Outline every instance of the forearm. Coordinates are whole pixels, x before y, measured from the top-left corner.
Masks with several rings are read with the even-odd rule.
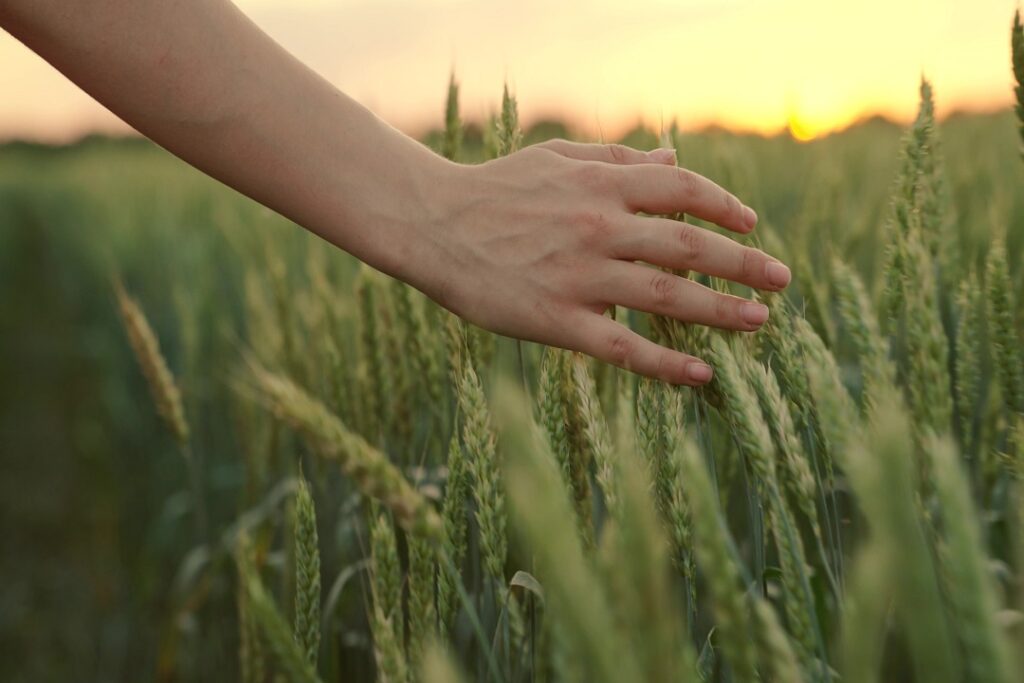
[[[553,140],[478,166],[460,166],[446,161],[385,124],[287,54],[227,0],[0,0],[0,23],[128,123],[195,166],[315,232],[364,261],[415,286],[452,311],[494,332],[581,351],[636,372],[676,383],[699,384],[709,381],[713,370],[694,357],[658,345],[602,314],[611,306],[620,305],[689,322],[745,331],[757,330],[769,316],[767,307],[636,262],[673,270],[692,270],[777,292],[790,282],[790,270],[771,256],[699,227],[657,216],[686,213],[743,234],[755,228],[756,213],[710,180],[676,167],[674,151],[641,152],[619,146],[583,145]]]
[[[437,174],[452,171],[454,167],[386,124],[288,54],[227,0],[85,0],[78,2],[54,0],[9,0],[0,3],[0,20],[5,28],[133,127],[193,165],[376,266],[394,274],[407,259],[403,251],[415,249],[409,237],[416,229],[408,205],[431,206],[424,198],[436,185]]]

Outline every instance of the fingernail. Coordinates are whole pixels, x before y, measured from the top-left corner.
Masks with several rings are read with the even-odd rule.
[[[747,226],[747,230],[753,230],[755,225],[757,225],[757,214],[748,206],[743,206],[743,224]]]
[[[648,156],[660,163],[674,163],[676,159],[676,150],[671,148],[659,148],[652,151],[648,152]]]
[[[711,380],[713,373],[712,368],[708,365],[703,363],[695,362],[688,365],[688,375],[691,380],[695,382],[705,383]]]
[[[775,287],[782,288],[787,286],[791,280],[791,272],[789,268],[783,264],[778,262],[767,262],[765,270],[766,278],[771,285]]]
[[[769,309],[764,304],[753,302],[746,302],[741,307],[740,313],[743,320],[750,325],[761,325],[769,318]]]

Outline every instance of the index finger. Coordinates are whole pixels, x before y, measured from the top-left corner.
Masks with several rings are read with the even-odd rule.
[[[632,211],[641,211],[653,214],[687,213],[740,233],[749,233],[757,223],[756,213],[744,205],[734,196],[709,179],[681,167],[648,164],[616,168],[619,178],[622,197]]]

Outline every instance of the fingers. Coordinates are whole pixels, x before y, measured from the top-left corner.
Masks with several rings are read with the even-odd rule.
[[[656,344],[619,323],[596,313],[586,313],[574,327],[576,348],[582,352],[619,367],[636,373],[675,384],[698,386],[707,383],[713,375],[711,367],[697,358]]]
[[[633,212],[640,211],[653,214],[667,214],[684,212],[715,223],[720,226],[741,233],[749,233],[756,225],[757,217],[753,210],[745,206],[734,196],[710,180],[688,170],[674,166],[647,164],[618,169],[622,197]]]
[[[597,295],[606,302],[690,322],[728,330],[753,331],[761,327],[768,318],[768,308],[763,304],[739,297],[715,291],[691,280],[653,268],[619,261],[605,269],[607,276],[599,283]]]
[[[720,277],[758,289],[777,291],[787,287],[791,278],[790,268],[758,249],[741,244],[724,235],[688,224],[664,218],[631,216],[621,234],[623,242],[612,247],[615,258],[644,261],[655,265],[678,269],[692,269],[708,275]]]
[[[674,149],[662,148],[647,152],[635,149],[624,145],[614,144],[592,144],[578,143],[560,139],[555,139],[536,145],[542,148],[548,149],[566,157],[583,161],[596,161],[620,165],[645,164],[661,164],[676,165],[676,153]]]

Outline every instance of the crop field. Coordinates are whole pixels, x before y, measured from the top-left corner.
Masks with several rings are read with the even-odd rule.
[[[503,338],[463,322],[415,290],[376,271],[198,173],[146,141],[95,138],[62,149],[12,143],[0,148],[0,378],[0,673],[5,681],[83,680],[487,682],[794,681],[1024,681],[1024,113],[958,114],[936,124],[930,83],[922,79],[918,117],[906,127],[875,118],[811,143],[728,133],[633,130],[622,142],[638,147],[674,146],[681,164],[732,190],[761,215],[753,241],[793,266],[794,283],[784,295],[757,293],[692,272],[690,278],[766,302],[771,319],[759,333],[727,333],[623,309],[608,312],[651,338],[709,360],[716,378],[698,391],[647,380],[571,352]],[[482,127],[462,124],[454,78],[439,127],[425,142],[447,157],[474,164],[562,132],[551,122],[520,131],[514,98],[506,90],[496,117]],[[1018,37],[1018,77],[1024,79],[1024,37]]]

